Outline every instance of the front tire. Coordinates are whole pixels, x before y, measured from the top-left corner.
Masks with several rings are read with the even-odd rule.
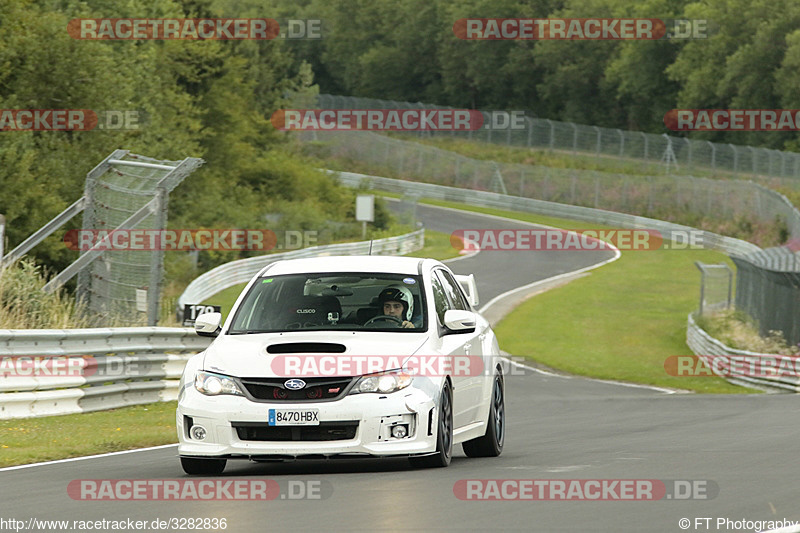
[[[453,423],[452,390],[448,381],[446,382],[441,392],[439,406],[439,414],[437,428],[437,445],[435,455],[408,458],[414,467],[428,468],[448,467],[452,458],[453,436]]]
[[[182,467],[185,473],[191,475],[218,475],[223,472],[227,461],[224,459],[209,459],[185,457],[180,457]]]
[[[462,443],[462,447],[465,454],[469,457],[495,457],[500,455],[503,449],[505,433],[504,385],[503,377],[499,373],[495,375],[492,394],[492,399],[486,433],[481,437]]]

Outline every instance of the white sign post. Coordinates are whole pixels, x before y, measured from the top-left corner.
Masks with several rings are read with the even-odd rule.
[[[366,222],[374,222],[374,195],[357,195],[356,200],[356,220],[362,222],[362,239],[366,237]]]

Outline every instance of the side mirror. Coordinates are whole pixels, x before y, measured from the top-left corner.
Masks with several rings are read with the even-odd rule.
[[[200,315],[196,318],[194,327],[197,334],[201,336],[216,337],[220,331],[220,325],[222,317],[220,312],[214,312],[210,313],[205,313]]]
[[[444,324],[449,330],[461,332],[475,328],[477,323],[475,314],[470,311],[462,310],[449,310],[445,312],[444,319]]]

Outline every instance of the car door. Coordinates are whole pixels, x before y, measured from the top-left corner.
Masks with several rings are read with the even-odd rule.
[[[457,372],[453,374],[454,386],[454,416],[458,412],[460,423],[453,421],[457,428],[477,420],[479,416],[482,392],[482,369],[471,363],[467,372]],[[482,356],[482,343],[479,338],[480,332],[476,330],[458,333],[448,333],[443,336],[443,342],[450,346],[454,356]],[[447,301],[448,309],[471,310],[457,282],[447,270],[437,268],[434,272],[434,276],[439,282]],[[443,314],[439,321],[443,320]]]

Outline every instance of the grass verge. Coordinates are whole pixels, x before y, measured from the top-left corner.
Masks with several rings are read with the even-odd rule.
[[[0,420],[0,467],[24,464],[104,453],[173,443],[177,442],[175,419],[176,401],[129,407],[99,412],[37,418]]]
[[[620,259],[564,286],[536,296],[523,303],[495,327],[502,349],[512,354],[526,357],[553,368],[579,375],[707,393],[748,393],[756,391],[732,385],[718,377],[675,377],[667,375],[663,364],[670,355],[688,355],[692,353],[685,342],[687,314],[697,307],[699,295],[699,272],[693,262],[716,263],[724,262],[735,270],[735,266],[725,254],[711,250],[655,250],[646,252],[624,251]],[[611,229],[606,226],[499,209],[468,206],[452,202],[422,199],[426,204],[463,209],[567,229]]]
[[[724,254],[707,250],[661,250],[641,253],[627,252],[617,261],[594,271],[587,277],[529,299],[495,327],[503,349],[513,354],[525,356],[545,365],[579,375],[711,393],[746,393],[754,391],[731,385],[717,377],[685,378],[667,376],[663,365],[667,357],[691,353],[685,343],[686,315],[697,305],[699,276],[693,261],[732,263]],[[16,420],[0,421],[0,467],[172,443],[176,442],[174,414],[175,401],[94,413]],[[422,203],[458,208],[570,229],[601,229],[605,227],[535,215],[487,208],[480,208],[448,202],[423,200]],[[454,254],[447,234],[426,231],[426,248],[415,255]],[[243,286],[236,286],[216,295],[206,302],[221,305],[226,315]]]

